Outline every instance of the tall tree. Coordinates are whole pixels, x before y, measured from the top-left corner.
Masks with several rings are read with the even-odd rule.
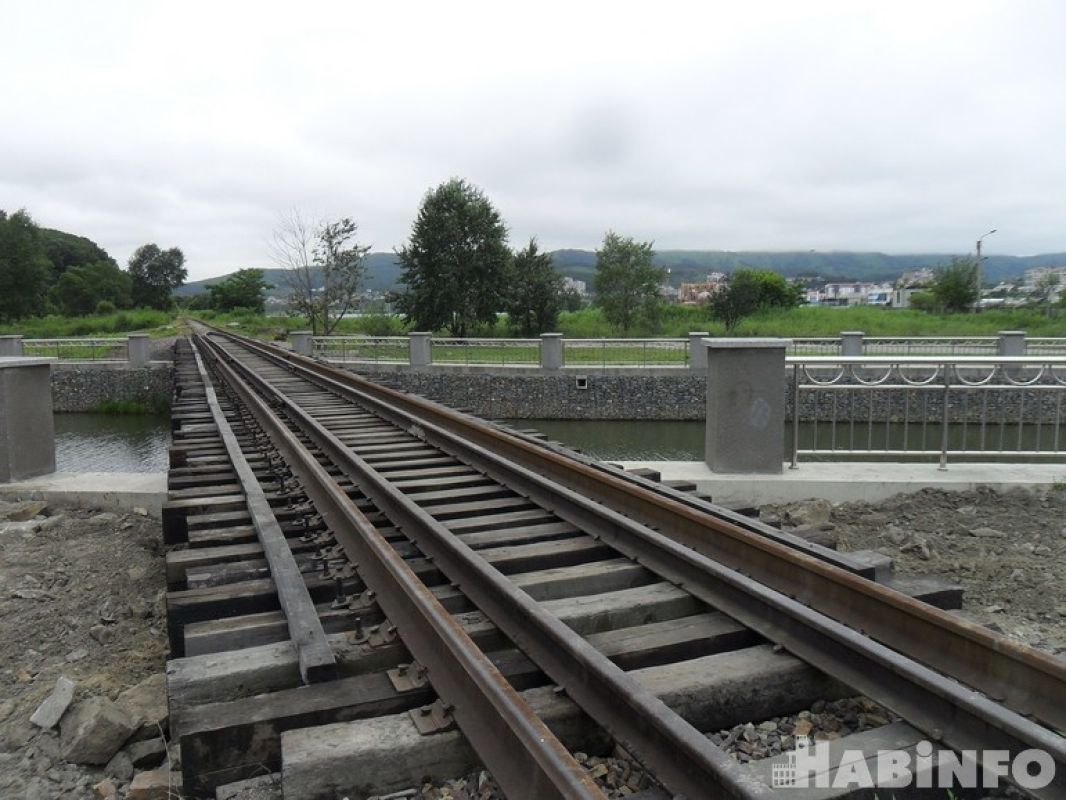
[[[290,304],[294,310],[307,318],[314,335],[329,335],[347,312],[356,305],[366,272],[366,256],[370,248],[356,242],[358,225],[348,217],[330,222],[312,222],[294,208],[281,222],[273,235],[272,249],[274,262],[285,271],[284,282],[290,290]]]
[[[112,261],[108,260],[80,266],[71,266],[66,269],[52,288],[50,294],[52,301],[67,315],[75,316],[93,313],[102,301],[116,308],[128,307],[131,302],[131,278]]]
[[[447,329],[452,336],[464,337],[477,325],[493,323],[503,304],[510,254],[507,244],[507,230],[500,215],[480,189],[461,179],[453,179],[426,193],[422,202],[408,242],[397,254],[402,268],[401,281],[405,288],[397,299],[397,306],[416,327],[428,330]]]
[[[594,279],[596,302],[603,310],[606,319],[626,333],[639,321],[654,322],[659,304],[659,288],[664,276],[664,270],[653,265],[652,260],[654,255],[652,242],[638,242],[610,231],[605,236],[602,246],[596,252],[596,271]]]
[[[132,281],[132,302],[139,307],[145,306],[160,309],[168,309],[172,303],[171,292],[183,284],[187,276],[187,271],[184,266],[185,259],[181,250],[176,247],[163,251],[155,243],[148,243],[138,248],[131,256],[128,263],[128,271]]]
[[[950,263],[936,270],[934,280],[930,288],[940,309],[947,313],[960,312],[971,309],[978,302],[979,294],[977,283],[977,261],[969,258],[953,258]]]
[[[529,337],[552,331],[555,327],[563,301],[563,276],[555,269],[551,253],[539,252],[536,238],[531,238],[527,246],[514,254],[511,262],[507,286],[506,308],[509,325],[523,336]]]
[[[265,310],[265,291],[274,287],[265,281],[262,269],[241,269],[221,281],[208,287],[211,308],[225,312],[242,307],[261,313]]]
[[[20,210],[8,216],[0,210],[0,320],[13,320],[38,314],[43,310],[44,300],[50,274],[50,265],[45,252],[39,229],[25,210]]]
[[[716,317],[722,320],[727,331],[732,331],[744,317],[761,310],[772,308],[789,308],[801,304],[803,296],[802,285],[790,282],[775,271],[745,268],[739,268],[731,274],[725,286],[720,288],[711,298],[711,308]]]

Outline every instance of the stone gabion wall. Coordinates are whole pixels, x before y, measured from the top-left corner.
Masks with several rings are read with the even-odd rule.
[[[472,373],[450,373],[442,371],[429,372],[401,371],[374,374],[370,377],[409,392],[420,394],[454,407],[466,408],[481,416],[495,418],[699,420],[705,417],[705,377],[687,373],[671,376],[654,375],[552,374],[533,372],[528,375]],[[584,377],[586,388],[578,388],[578,377]]]
[[[603,419],[634,420],[703,420],[706,412],[706,377],[679,369],[674,374],[592,373],[585,375],[587,389],[577,389],[578,374],[568,371],[562,374],[531,370],[525,373],[478,371],[436,367],[422,370],[406,368],[372,370],[366,377],[490,418]],[[941,422],[943,403],[941,391],[862,389],[843,391],[802,391],[799,417],[803,421],[869,422],[880,422]],[[1033,389],[987,390],[953,390],[949,398],[949,421],[954,422],[1005,421],[1017,423],[1020,412],[1027,423],[1052,424],[1066,409],[1066,389],[1049,392]],[[785,382],[787,418],[791,420],[792,400],[791,383]]]
[[[92,412],[107,402],[136,402],[151,407],[169,407],[173,391],[173,367],[169,364],[153,364],[140,368],[131,368],[124,364],[58,363],[53,365],[52,376],[53,410],[57,412]]]

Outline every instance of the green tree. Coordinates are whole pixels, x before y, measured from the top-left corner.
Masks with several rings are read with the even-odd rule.
[[[505,308],[507,312],[509,325],[523,336],[530,337],[554,330],[562,306],[563,276],[555,269],[551,253],[539,252],[536,239],[532,237],[525,249],[515,252],[511,260]]]
[[[423,199],[408,242],[397,254],[402,269],[400,281],[406,288],[397,296],[397,307],[416,327],[428,330],[447,329],[452,336],[464,337],[478,325],[493,323],[502,306],[511,255],[507,245],[507,230],[500,215],[480,189],[460,179],[452,179],[427,193]]]
[[[652,260],[654,255],[651,242],[638,242],[610,231],[605,236],[602,246],[596,253],[596,271],[594,279],[595,302],[602,308],[606,319],[626,333],[639,321],[654,324],[660,303],[659,291],[664,275],[664,270],[653,265]]]
[[[149,243],[142,246],[135,251],[128,261],[128,271],[132,281],[132,302],[139,307],[150,307],[158,309],[169,309],[172,304],[171,292],[183,284],[187,276],[187,271],[184,266],[184,256],[181,250],[176,247],[163,251],[155,243]]]
[[[979,298],[979,292],[977,284],[977,262],[969,258],[953,258],[950,264],[937,268],[930,290],[936,299],[937,307],[947,314],[969,310],[976,304]]]
[[[247,308],[262,314],[265,308],[265,291],[274,286],[265,282],[262,269],[241,269],[222,281],[208,287],[210,298],[210,307],[220,311],[228,311],[238,308]]]
[[[711,307],[714,315],[722,321],[727,331],[732,331],[744,317],[769,308],[791,308],[802,303],[803,291],[802,285],[791,283],[775,271],[739,268],[731,274],[725,286],[719,289],[711,298]]]
[[[314,222],[305,218],[298,209],[293,209],[274,232],[272,248],[275,262],[285,271],[284,282],[290,290],[289,302],[293,310],[307,318],[314,335],[329,335],[346,313],[356,305],[366,272],[366,257],[370,247],[359,244],[355,239],[359,226],[347,217],[331,222]]]
[[[9,215],[0,210],[0,321],[14,320],[38,314],[43,310],[45,295],[50,274],[50,266],[44,248],[39,229],[25,209]]]
[[[60,276],[50,291],[51,300],[63,313],[72,316],[88,315],[94,312],[99,303],[106,301],[116,308],[128,307],[131,302],[132,279],[112,261],[102,261],[80,266],[70,266]]]
[[[68,269],[72,267],[107,262],[117,267],[117,264],[104,249],[88,238],[53,229],[41,228],[41,236],[47,258],[51,263],[54,278],[59,278]]]

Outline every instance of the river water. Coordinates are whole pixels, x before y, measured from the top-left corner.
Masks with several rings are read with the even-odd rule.
[[[170,425],[168,415],[117,415],[82,413],[54,414],[57,470],[65,472],[150,472],[165,471],[168,467],[168,449],[170,442]]]

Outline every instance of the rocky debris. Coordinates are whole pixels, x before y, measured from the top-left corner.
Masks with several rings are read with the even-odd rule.
[[[61,732],[82,701],[98,696],[113,702],[121,693],[164,669],[166,641],[159,619],[166,598],[159,522],[135,513],[116,515],[116,525],[96,525],[88,523],[98,510],[67,508],[60,514],[46,508],[22,506],[24,515],[37,511],[28,521],[0,521],[0,525],[20,525],[23,533],[0,535],[0,613],[5,633],[0,639],[0,798],[16,800],[84,800],[95,797],[95,786],[109,779],[122,799],[134,769],[128,754],[120,749],[105,765],[68,763],[63,759]],[[61,677],[76,684],[72,703],[55,727],[46,730],[30,720],[54,692]],[[17,504],[0,502],[0,517]],[[148,738],[159,738],[158,728]]]
[[[582,752],[573,753],[574,758],[589,774],[608,798],[624,798],[648,788],[658,786],[650,774],[622,747],[616,746],[609,756],[592,755]],[[463,777],[439,783],[425,783],[420,787],[367,798],[367,800],[504,800],[505,795],[487,771],[481,770]],[[270,794],[263,798],[273,798]]]
[[[927,576],[945,579],[964,588],[962,617],[1031,646],[1055,653],[1066,653],[1066,569],[1066,533],[1062,521],[1066,516],[1066,486],[1039,492],[1020,490],[998,492],[983,488],[962,493],[928,489],[874,503],[856,502],[832,506],[831,520],[843,551],[872,550],[892,559],[897,573],[902,577]],[[791,505],[763,507],[761,515],[789,518]]]
[[[126,783],[132,778],[135,771],[133,763],[129,753],[125,750],[120,750],[111,759],[107,764],[104,769],[105,774],[114,779],[122,783]]]
[[[115,784],[109,779],[104,779],[93,786],[93,797],[102,800],[112,800],[118,796],[118,790]]]
[[[56,682],[55,689],[36,709],[30,719],[31,723],[45,729],[50,729],[56,726],[71,704],[74,697],[75,683],[62,675]]]
[[[164,673],[155,673],[133,687],[121,693],[116,701],[116,706],[125,711],[134,721],[137,728],[135,738],[139,739],[159,736],[167,731],[168,715],[165,679]]]
[[[181,775],[166,769],[157,769],[138,773],[133,778],[126,796],[128,800],[170,800],[180,796],[182,781]]]
[[[792,529],[789,532],[804,539],[805,541],[831,549],[837,549],[838,543],[838,535],[834,532],[835,526],[831,523],[825,522],[817,525],[802,525]]]
[[[0,522],[26,522],[43,515],[48,507],[47,501],[25,500],[13,502],[0,501]]]
[[[783,518],[786,522],[795,527],[807,526],[812,528],[830,521],[832,506],[827,500],[820,498],[812,498],[789,506]]]
[[[282,787],[281,776],[278,772],[224,785],[216,789],[215,800],[282,800]]]
[[[61,753],[65,760],[77,763],[102,765],[108,763],[135,730],[136,726],[129,714],[104,697],[92,697],[75,705],[61,722]]]
[[[118,516],[116,513],[108,512],[101,512],[90,517],[88,522],[93,525],[110,525],[114,523],[118,520]]]
[[[708,739],[737,761],[744,763],[774,756],[795,749],[797,736],[806,736],[816,741],[830,741],[855,733],[881,727],[899,718],[864,696],[830,702],[818,701],[809,709],[790,716],[778,717],[757,723],[751,722],[708,734]]]
[[[130,743],[125,751],[135,769],[148,769],[160,766],[164,761],[168,754],[166,742],[160,737]]]

